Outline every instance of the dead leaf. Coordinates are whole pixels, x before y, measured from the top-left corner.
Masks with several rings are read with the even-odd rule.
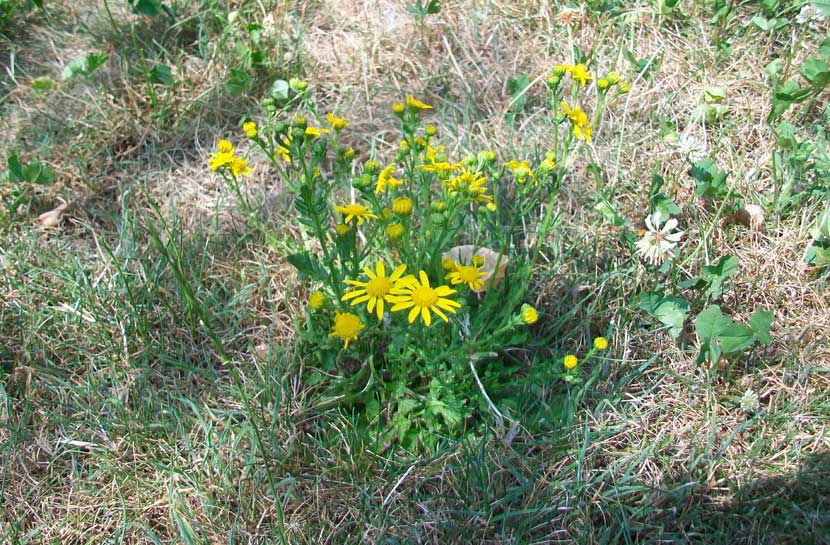
[[[748,204],[743,207],[731,215],[731,223],[744,225],[754,231],[764,231],[764,226],[765,214],[763,208],[754,204]]]
[[[39,215],[36,221],[38,229],[47,230],[58,227],[60,224],[63,212],[68,208],[68,203],[64,202],[54,209]]]

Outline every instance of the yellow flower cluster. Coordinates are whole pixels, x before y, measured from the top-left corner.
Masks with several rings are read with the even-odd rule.
[[[579,107],[570,108],[566,102],[562,101],[561,104],[564,111],[573,126],[573,132],[575,137],[580,140],[591,142],[591,136],[592,128],[586,113],[582,111]]]
[[[390,311],[395,312],[409,309],[408,320],[411,324],[419,315],[426,327],[431,325],[433,313],[444,321],[449,322],[446,313],[455,313],[461,304],[447,297],[458,292],[446,286],[432,287],[424,270],[419,271],[417,279],[414,275],[403,276],[406,270],[406,265],[400,264],[389,276],[382,261],[378,261],[374,270],[368,267],[362,269],[368,280],[345,280],[351,287],[341,299],[354,305],[366,303],[368,312],[375,313],[379,321],[383,319],[387,304],[392,305]],[[354,327],[345,327],[344,319],[339,320],[344,323],[338,324],[339,314],[335,321],[332,335],[340,337],[346,342],[344,348],[348,345],[348,341],[355,339],[359,330]],[[348,322],[353,325],[353,321]]]
[[[235,149],[232,143],[226,140],[220,139],[217,145],[217,151],[211,154],[209,161],[209,167],[211,171],[230,171],[234,177],[241,176],[246,176],[252,172],[252,168],[247,165],[247,161],[243,158],[235,154]]]

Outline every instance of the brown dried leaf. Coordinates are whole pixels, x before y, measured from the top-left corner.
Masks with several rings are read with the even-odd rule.
[[[43,230],[47,230],[55,228],[59,226],[64,211],[68,208],[68,204],[64,202],[59,206],[54,209],[39,215],[36,221],[37,228]]]

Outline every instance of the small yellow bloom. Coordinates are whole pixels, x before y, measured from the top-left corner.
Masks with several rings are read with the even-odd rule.
[[[606,338],[602,337],[598,337],[594,339],[593,345],[596,350],[600,350],[601,351],[607,349],[608,345],[608,342]]]
[[[232,143],[226,140],[219,139],[217,146],[217,151],[210,156],[209,161],[209,169],[212,171],[216,171],[229,165],[234,158],[234,147]]]
[[[247,161],[240,157],[234,156],[228,165],[231,171],[234,176],[246,176],[250,174],[253,169],[247,165]]]
[[[493,202],[488,202],[485,206],[485,208],[487,211],[494,212],[497,210],[497,207],[495,203]]]
[[[323,307],[326,302],[326,297],[323,292],[318,290],[313,292],[308,299],[308,303],[309,307],[313,310],[318,310]]]
[[[342,156],[344,160],[349,161],[353,160],[355,156],[355,151],[352,147],[348,147],[342,151]]]
[[[450,173],[454,171],[459,169],[461,165],[458,163],[453,164],[448,162],[435,162],[437,163],[418,165],[417,168],[425,172],[432,172],[440,174]]]
[[[337,310],[333,327],[333,331],[328,335],[331,337],[338,337],[344,340],[343,350],[347,348],[351,340],[356,340],[359,333],[365,326],[357,315],[350,313],[341,313]]]
[[[392,111],[397,115],[399,115],[403,113],[405,109],[405,105],[402,103],[393,103],[391,107]]]
[[[531,168],[526,160],[520,162],[515,160],[506,163],[506,166],[511,169],[517,183],[523,184],[530,180],[536,185],[538,182]]]
[[[252,121],[249,121],[243,124],[243,129],[245,133],[248,138],[255,138],[257,135],[257,127],[256,123]]]
[[[430,137],[434,136],[437,132],[437,130],[435,126],[430,124],[431,125],[427,125],[424,129],[424,134]]]
[[[535,308],[527,304],[523,304],[521,308],[521,314],[522,320],[526,325],[531,325],[537,322],[539,317],[538,312]]]
[[[401,238],[404,233],[404,228],[402,224],[396,223],[392,223],[387,226],[386,230],[387,234],[391,240],[397,240]]]
[[[335,228],[336,231],[339,236],[344,236],[349,233],[351,229],[349,225],[343,223],[341,224],[337,224]]]
[[[570,370],[577,366],[578,361],[575,355],[569,354],[563,358],[563,364],[566,369]]]
[[[584,87],[587,83],[587,82],[593,79],[587,69],[586,65],[581,63],[574,66],[568,67],[568,72],[570,72],[573,79],[578,82]]]
[[[606,90],[610,87],[610,83],[608,79],[604,78],[600,78],[597,82],[597,85],[598,89],[602,90]]]
[[[477,292],[482,290],[484,286],[484,277],[488,274],[475,266],[461,265],[456,265],[453,270],[446,275],[445,279],[450,280],[452,285],[465,284],[472,290]]]
[[[578,106],[571,109],[566,102],[562,101],[561,104],[563,109],[570,120],[573,127],[573,132],[577,139],[584,140],[591,143],[591,133],[592,129],[586,113],[581,110]]]
[[[608,72],[605,79],[607,79],[611,85],[614,85],[620,82],[620,76],[615,71],[611,71],[609,72]]]
[[[338,131],[342,130],[350,125],[345,119],[337,117],[330,113],[325,115],[333,130]]]
[[[397,214],[403,216],[409,215],[412,211],[413,207],[413,201],[408,197],[401,197],[393,200],[392,207],[392,211]]]
[[[451,179],[444,181],[444,184],[450,194],[459,194],[475,202],[483,202],[487,203],[492,202],[492,196],[487,195],[486,178],[478,173],[468,170],[464,170],[461,174]]]
[[[309,126],[305,128],[305,135],[310,137],[315,138],[319,137],[325,134],[329,133],[329,129],[317,128]]]
[[[285,163],[291,164],[290,148],[292,141],[290,134],[285,136],[285,146],[279,146],[276,151],[275,156],[281,158]]]
[[[377,215],[370,213],[368,208],[365,205],[354,203],[342,206],[335,206],[335,210],[346,216],[344,220],[344,224],[350,223],[352,219],[355,219],[358,225],[363,225],[364,220],[373,219],[378,219]]]
[[[631,89],[629,83],[625,82],[621,82],[618,87],[620,94],[624,94],[629,93]]]
[[[421,110],[432,109],[432,106],[424,103],[416,99],[412,95],[408,95],[405,100],[407,105],[411,108],[415,110]]]
[[[438,213],[443,212],[447,207],[446,203],[442,200],[436,200],[431,202],[430,206],[432,211]]]

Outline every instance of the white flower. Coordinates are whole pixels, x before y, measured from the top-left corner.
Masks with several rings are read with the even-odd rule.
[[[814,28],[823,21],[824,15],[813,4],[808,4],[804,6],[796,17],[796,23],[800,25],[807,25],[812,28]]]
[[[740,399],[740,407],[744,412],[749,413],[756,412],[759,408],[759,402],[758,395],[751,389],[747,389]]]
[[[267,13],[263,19],[262,24],[263,30],[265,34],[272,37],[276,37],[277,32],[276,22],[273,13]]]
[[[676,219],[669,219],[661,228],[661,215],[658,210],[651,215],[646,217],[645,222],[647,227],[641,239],[636,243],[636,247],[644,260],[655,266],[659,265],[665,260],[671,258],[674,250],[683,235],[683,231],[671,232],[676,229],[678,222]]]
[[[695,162],[705,157],[706,155],[705,145],[693,136],[684,133],[679,139],[677,143],[677,148],[679,153],[689,159],[690,161]]]

